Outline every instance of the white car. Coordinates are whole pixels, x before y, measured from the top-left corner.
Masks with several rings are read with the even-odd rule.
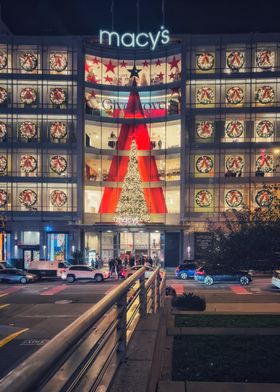
[[[63,280],[67,280],[67,282],[72,283],[76,280],[93,280],[97,282],[101,282],[104,280],[109,278],[109,272],[104,270],[95,269],[85,265],[72,265],[71,267],[64,269],[61,273],[61,277]]]
[[[278,288],[280,288],[280,270],[275,270],[273,273],[272,281],[271,283]]]

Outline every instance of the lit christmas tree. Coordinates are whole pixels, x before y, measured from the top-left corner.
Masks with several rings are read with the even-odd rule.
[[[120,224],[134,224],[136,225],[140,223],[149,222],[150,218],[147,207],[142,186],[138,165],[136,153],[137,149],[135,139],[133,139],[131,145],[129,160],[128,165],[127,172],[124,179],[123,185],[120,196],[116,211],[118,215],[116,216],[115,221]]]

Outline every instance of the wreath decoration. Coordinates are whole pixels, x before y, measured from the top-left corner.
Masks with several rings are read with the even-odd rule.
[[[196,162],[196,168],[198,172],[203,173],[209,173],[213,168],[213,164],[214,166],[213,160],[208,156],[204,155],[200,157],[199,157]]]
[[[244,101],[244,92],[242,88],[238,86],[234,86],[227,89],[226,94],[226,99],[227,103],[232,104],[238,104]]]
[[[31,155],[22,155],[20,161],[20,167],[22,171],[26,173],[30,173],[35,171],[37,167],[37,161],[35,157]]]
[[[267,138],[272,136],[274,132],[274,125],[271,121],[265,120],[261,120],[263,121],[258,122],[256,128],[257,135],[262,138]]]
[[[30,189],[26,189],[21,192],[20,192],[19,196],[19,200],[21,204],[26,205],[24,206],[29,207],[33,205],[37,202],[37,193],[34,191]]]
[[[271,69],[275,64],[273,63],[275,63],[274,58],[275,60],[274,52],[270,50],[260,50],[262,51],[258,51],[256,55],[256,62],[258,67],[265,70]]]
[[[50,167],[53,172],[57,174],[60,174],[66,171],[67,167],[67,162],[65,158],[61,156],[57,155],[50,158]]]
[[[203,53],[198,55],[197,58],[197,67],[201,70],[203,71],[210,70],[214,67],[215,61],[214,55],[210,53],[206,52]]]
[[[50,128],[50,134],[53,139],[62,139],[66,137],[67,135],[67,129],[66,124],[60,121],[56,121],[56,122],[51,123]]]
[[[229,68],[234,71],[238,71],[240,69],[244,66],[245,60],[244,52],[238,51],[231,51],[233,52],[229,52],[226,59],[228,68]]]
[[[233,173],[237,173],[241,172],[244,166],[244,159],[240,156],[230,156],[226,161],[226,168],[229,172]]]
[[[0,138],[4,138],[6,136],[7,132],[7,127],[6,123],[5,123],[1,121],[0,122]]]
[[[68,62],[66,54],[62,53],[54,53],[50,55],[49,64],[50,62],[50,68],[55,71],[58,72],[62,72],[67,68],[68,64]]]
[[[27,53],[22,53],[19,58],[20,66],[23,70],[30,72],[37,68],[38,62],[37,56],[30,52],[25,52]]]
[[[273,200],[273,196],[271,192],[268,190],[264,189],[259,191],[258,191],[255,197],[256,204],[261,207],[266,207],[270,206]]]
[[[94,90],[90,91],[85,93],[85,98],[86,104],[89,108],[93,109],[97,109],[99,108],[99,104],[97,98],[96,99],[96,94]]]
[[[66,101],[66,93],[63,89],[59,88],[55,88],[50,91],[50,99],[51,103],[55,104],[56,105],[61,105],[65,103]]]
[[[270,103],[274,101],[275,94],[274,89],[270,86],[263,86],[259,88],[256,93],[256,101],[260,103],[265,104]]]
[[[206,121],[202,121],[196,124],[196,132],[198,136],[202,139],[212,138],[214,131],[214,126],[213,122]]]
[[[4,173],[6,171],[7,167],[7,158],[5,156],[1,155],[0,156],[0,173]]]
[[[19,128],[21,137],[29,140],[34,138],[37,134],[37,126],[34,122],[26,121],[22,123],[21,123]]]
[[[227,122],[226,121],[225,131],[226,135],[230,138],[234,139],[239,137],[243,134],[244,130],[244,122],[238,121],[239,120],[235,120]]]
[[[243,196],[241,192],[237,190],[231,190],[227,192],[225,196],[225,200],[227,205],[232,208],[236,208],[240,206],[242,204],[243,200]]]
[[[7,67],[8,57],[7,59],[7,54],[2,51],[0,51],[0,70],[4,69]]]
[[[8,201],[8,194],[5,190],[1,189],[0,190],[0,207],[2,207],[6,205]]]
[[[199,88],[196,93],[196,98],[197,102],[204,105],[213,103],[215,97],[213,89],[208,87],[201,87],[203,88]]]
[[[0,87],[0,104],[3,104],[7,99],[8,95],[7,90],[2,87]]]
[[[213,198],[212,194],[209,191],[205,190],[201,190],[196,194],[195,199],[196,204],[200,207],[208,207],[211,205]]]
[[[56,207],[61,207],[65,205],[67,201],[67,197],[66,193],[60,190],[55,190],[51,192],[50,196],[51,204]]]
[[[37,98],[37,93],[35,89],[27,87],[28,88],[23,88],[20,93],[20,99],[21,103],[29,105],[35,103]]]
[[[258,170],[265,173],[269,173],[273,171],[273,159],[270,155],[264,154],[256,158],[256,166],[257,170]]]

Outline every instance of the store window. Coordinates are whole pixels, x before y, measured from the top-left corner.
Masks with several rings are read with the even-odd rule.
[[[22,245],[39,245],[40,243],[40,232],[30,231],[25,231],[23,232],[22,233]]]
[[[48,233],[47,236],[47,240],[48,260],[51,261],[62,261],[67,260],[68,256],[68,234],[66,233]]]

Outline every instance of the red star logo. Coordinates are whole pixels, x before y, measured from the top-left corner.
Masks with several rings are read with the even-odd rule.
[[[113,79],[114,78],[112,78],[107,75],[105,78],[104,78],[106,82],[112,83]]]
[[[94,90],[92,90],[89,95],[91,99],[92,98],[96,98],[96,94]]]
[[[110,59],[109,63],[103,65],[106,67],[106,71],[105,71],[106,73],[112,71],[110,72],[115,73],[115,70],[114,70],[116,67],[116,65],[113,65],[112,61]]]
[[[127,63],[123,60],[120,64],[121,68],[126,67],[127,67]]]
[[[161,72],[158,74],[157,75],[160,81],[163,81],[164,74]]]
[[[149,65],[149,64],[146,60],[142,63],[143,67],[148,67]]]
[[[176,74],[172,72],[168,75],[170,79],[174,79],[175,75]]]
[[[175,56],[173,56],[173,58],[171,62],[169,62],[169,64],[171,68],[171,70],[174,68],[178,68],[176,69],[180,68],[178,66],[179,61],[180,63],[180,59],[176,60]]]
[[[155,64],[157,66],[161,66],[161,63],[160,59],[158,59]]]
[[[88,81],[92,83],[98,83],[98,82],[95,75],[93,73],[92,75],[88,75],[87,80]]]
[[[93,64],[97,64],[98,65],[100,61],[99,61],[97,57],[94,57],[93,60]]]

